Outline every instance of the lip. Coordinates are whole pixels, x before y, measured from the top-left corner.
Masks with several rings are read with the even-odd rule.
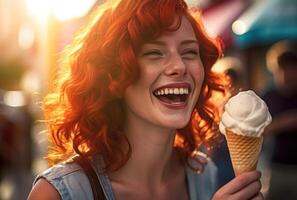
[[[168,103],[158,100],[161,104],[170,109],[182,109],[186,108],[188,101],[188,100],[182,103]]]
[[[188,88],[189,92],[188,96],[189,95],[190,96],[192,89],[191,84],[184,82],[182,83],[173,83],[167,84],[157,88],[153,91],[153,96],[157,99],[160,104],[165,106],[166,107],[170,109],[182,109],[186,108],[186,107],[188,103],[189,97],[187,98],[185,102],[171,103],[165,102],[158,99],[154,94],[155,91],[166,88]]]

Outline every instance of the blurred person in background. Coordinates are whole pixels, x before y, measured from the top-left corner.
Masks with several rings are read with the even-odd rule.
[[[189,10],[185,2],[181,0],[122,0],[120,1],[109,1],[99,9],[90,24],[69,49],[69,56],[65,57],[66,70],[56,93],[49,94],[45,100],[44,111],[49,124],[52,148],[48,155],[52,165],[56,164],[37,177],[28,200],[65,199],[93,199],[93,194],[108,199],[145,199],[212,200],[235,199],[239,200],[256,199],[263,199],[260,189],[260,173],[256,171],[247,172],[235,178],[216,191],[216,165],[200,151],[204,145],[208,150],[215,145],[219,133],[216,119],[219,114],[216,105],[209,101],[213,91],[224,91],[221,82],[224,77],[211,72],[211,67],[222,53],[218,42],[208,37],[202,27],[199,13]],[[93,182],[97,182],[96,190],[92,190]],[[83,165],[89,165],[84,174]],[[88,172],[92,174],[87,178]]]
[[[265,135],[267,139],[272,139],[271,160],[271,175],[270,186],[267,200],[277,200],[285,198],[287,200],[296,200],[297,198],[297,148],[297,43],[294,41],[280,41],[272,46],[268,51],[266,59],[268,68],[272,73],[273,75],[275,86],[267,91],[264,95],[264,99],[268,106],[273,118],[272,124],[266,128]]]
[[[247,71],[244,66],[241,60],[238,58],[234,56],[227,56],[219,59],[218,60],[213,66],[211,70],[212,71],[216,73],[223,74],[224,74],[225,78],[223,84],[226,89],[227,89],[228,93],[227,95],[228,97],[235,96],[238,92],[243,91],[248,89],[248,82]],[[216,94],[212,97],[212,101],[217,103],[220,102],[219,106],[218,104],[218,109],[222,112],[223,108],[225,104],[228,99],[221,93],[214,93]]]
[[[0,199],[8,199],[13,200],[24,199],[30,190],[33,177],[31,168],[33,157],[33,143],[31,135],[34,119],[34,118],[29,108],[30,100],[29,95],[24,91],[23,91],[20,83],[27,66],[22,59],[18,58],[8,59],[0,58]]]
[[[15,123],[10,120],[4,115],[0,112],[0,183],[3,177],[11,167],[13,162],[14,154],[14,148],[16,140],[17,132],[17,127]]]
[[[238,58],[234,56],[225,56],[227,57],[220,58],[214,65],[212,70],[215,72],[221,73],[225,73],[229,79],[231,94],[233,96],[237,94],[238,92],[247,90],[248,88],[248,80],[247,71],[244,66],[240,58]]]

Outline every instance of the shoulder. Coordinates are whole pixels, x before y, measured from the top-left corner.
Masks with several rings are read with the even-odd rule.
[[[43,179],[39,179],[33,187],[28,197],[28,200],[37,200],[41,199],[48,200],[60,200],[62,199],[59,193],[50,183]]]
[[[218,170],[217,166],[215,164],[210,158],[206,158],[207,162],[202,172],[201,173],[197,173],[197,172],[188,167],[186,170],[187,170],[187,177],[190,191],[191,199],[203,199],[207,200],[212,198],[213,195],[217,189],[217,181],[218,175],[217,177]]]
[[[44,190],[49,191],[48,195],[54,195],[54,193],[62,199],[92,199],[92,191],[88,179],[84,173],[80,166],[75,163],[61,163],[50,168],[38,175],[35,180],[33,184],[34,186],[31,193],[35,191],[39,191],[39,192]],[[52,199],[58,199],[57,197]]]

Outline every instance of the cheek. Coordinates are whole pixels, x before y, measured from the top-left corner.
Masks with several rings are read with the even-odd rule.
[[[204,81],[205,76],[205,72],[203,67],[201,63],[201,66],[195,69],[193,77],[195,84],[195,90],[194,94],[195,98],[195,105],[197,102],[201,92],[201,88]]]
[[[138,80],[129,86],[128,87],[125,92],[124,99],[126,103],[129,107],[134,108],[131,110],[139,110],[138,106],[139,107],[143,107],[150,102],[151,84],[152,80],[151,76],[147,73],[145,73],[141,72],[141,74]]]
[[[201,63],[198,68],[197,65],[195,68],[194,66],[191,73],[196,86],[199,88],[200,88],[204,80],[205,74],[204,67],[202,65]]]
[[[155,64],[157,65],[152,65],[142,66],[141,71],[141,80],[142,84],[148,85],[152,85],[158,78],[162,72],[162,65],[161,65]]]
[[[146,107],[148,100],[148,98],[145,98],[146,95],[143,88],[139,85],[133,85],[135,84],[131,85],[126,89],[124,97],[125,105],[126,103],[128,113],[132,112],[133,113],[137,113],[138,115],[145,112],[145,110],[142,110]]]
[[[125,92],[124,98],[127,104],[133,104],[138,103],[140,102],[143,95],[149,91],[149,88],[144,84],[144,80],[140,80],[140,78],[138,81],[134,83],[129,86],[128,87]]]

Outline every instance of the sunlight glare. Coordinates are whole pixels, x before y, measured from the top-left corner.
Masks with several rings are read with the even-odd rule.
[[[36,17],[38,20],[43,21],[48,17],[50,10],[50,1],[46,0],[26,0],[26,6],[29,13],[30,14],[34,17]]]
[[[3,103],[6,105],[13,107],[22,107],[22,106],[26,105],[27,102],[26,101],[24,93],[21,91],[8,91],[4,94],[3,99]]]
[[[235,21],[232,25],[232,29],[235,34],[240,35],[241,35],[247,32],[248,29],[246,23],[245,25],[244,21],[240,20]]]
[[[28,24],[22,24],[20,27],[18,37],[18,43],[20,47],[24,49],[28,49],[32,47],[34,43],[35,37],[34,31],[32,27]]]
[[[77,18],[82,17],[88,13],[88,12],[92,7],[96,1],[97,0],[75,0],[77,1],[69,0],[52,0],[52,6],[53,12],[56,18],[61,21],[68,20],[72,18]]]
[[[52,1],[46,0],[27,0],[27,8],[29,12],[30,13],[34,16],[43,18],[48,16],[51,12],[58,20],[62,21],[67,20],[74,18],[78,18],[83,16],[87,14],[94,4],[95,4],[96,0],[75,0],[77,1],[69,0],[50,0]]]

